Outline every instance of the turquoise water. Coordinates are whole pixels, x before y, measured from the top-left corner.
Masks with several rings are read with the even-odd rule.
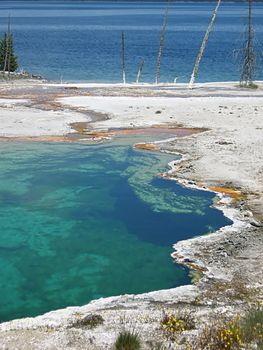
[[[202,234],[230,223],[219,211],[210,207],[214,196],[210,193],[182,188],[174,181],[164,180],[155,176],[160,172],[165,170],[167,162],[175,158],[170,155],[137,151],[127,144],[82,145],[77,144],[27,143],[2,143],[0,153],[0,315],[1,321],[24,316],[31,316],[66,306],[83,304],[95,298],[126,293],[138,293],[181,285],[190,281],[186,271],[173,263],[171,258],[172,244],[179,240],[190,237],[194,234]]]
[[[21,68],[53,80],[76,81],[122,82],[121,59],[121,32],[125,31],[126,45],[126,59],[127,81],[134,82],[142,59],[145,63],[142,78],[142,82],[155,82],[156,62],[166,1],[89,1],[69,0],[65,1],[51,0],[27,1],[23,0],[17,1],[0,0],[0,35],[6,28],[7,18],[10,14],[15,46]],[[167,33],[164,43],[161,70],[161,82],[173,82],[176,76],[180,83],[189,81],[200,46],[215,6],[215,0],[204,2],[193,1],[183,2],[172,1],[167,24]],[[200,68],[197,82],[239,80],[240,76],[240,66],[236,56],[244,44],[244,36],[247,17],[247,2],[222,1]],[[263,38],[263,2],[253,2],[253,22],[255,27],[258,51],[261,57]],[[262,60],[258,57],[256,78],[263,80]]]

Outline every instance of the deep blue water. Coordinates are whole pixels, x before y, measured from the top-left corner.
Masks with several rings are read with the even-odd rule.
[[[230,223],[221,212],[211,207],[213,197],[212,193],[183,188],[174,181],[163,180],[155,175],[165,170],[167,162],[171,161],[175,156],[155,153],[135,151],[129,145],[113,144],[91,146],[75,144],[23,143],[2,143],[0,153],[0,321],[26,316],[34,316],[51,310],[68,306],[84,304],[96,298],[129,293],[138,293],[169,288],[189,283],[188,271],[173,263],[171,256],[172,244],[197,234],[205,234]]]
[[[127,81],[134,82],[141,60],[145,59],[145,66],[141,81],[150,82],[155,82],[155,73],[156,59],[160,38],[165,2],[104,2],[68,1],[64,2],[54,1],[49,2],[45,1],[11,1],[0,0],[0,32],[5,31],[8,14],[12,16],[12,29],[14,33],[15,46],[21,68],[54,80],[62,80],[121,82],[121,32],[125,31],[126,41],[126,53]],[[167,33],[164,45],[161,73],[161,81],[172,82],[176,76],[179,83],[188,81],[203,37],[216,2],[192,3],[173,2],[169,13]],[[236,56],[243,44],[246,19],[246,3],[234,3],[223,1],[204,56],[201,64],[197,82],[212,81],[239,80],[240,74],[238,61]],[[263,43],[263,3],[255,3],[253,13],[257,41]],[[258,61],[257,79],[263,79],[262,62]],[[262,47],[259,43],[258,48],[262,51]]]

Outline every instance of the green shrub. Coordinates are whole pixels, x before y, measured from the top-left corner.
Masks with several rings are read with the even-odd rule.
[[[139,336],[134,332],[126,331],[122,331],[118,336],[115,343],[115,349],[118,350],[137,350],[141,349],[141,344]]]
[[[258,308],[260,309],[253,309],[249,311],[249,312],[243,320],[241,324],[242,337],[244,342],[247,343],[254,343],[257,345],[257,349],[262,350],[263,350],[263,308]]]

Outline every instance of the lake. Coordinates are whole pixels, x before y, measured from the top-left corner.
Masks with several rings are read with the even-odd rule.
[[[0,34],[6,29],[7,17],[11,15],[12,30],[14,34],[15,47],[21,68],[52,80],[98,82],[118,82],[122,81],[121,64],[121,32],[125,33],[127,81],[134,83],[141,61],[145,61],[142,77],[142,82],[155,82],[156,60],[162,27],[163,16],[166,2],[126,2],[100,1],[96,2],[78,1],[9,1],[1,0],[0,5]],[[211,17],[212,10],[215,6],[215,1],[196,3],[172,2],[168,18],[167,34],[165,38],[161,69],[161,82],[173,82],[176,76],[178,82],[188,82],[190,77],[201,42]],[[240,65],[239,58],[243,46],[247,12],[246,3],[223,1],[221,6],[202,61],[197,79],[198,82],[240,80]],[[257,49],[262,53],[263,33],[263,3],[254,3],[253,18],[256,34]],[[256,79],[263,80],[262,61],[258,60]]]

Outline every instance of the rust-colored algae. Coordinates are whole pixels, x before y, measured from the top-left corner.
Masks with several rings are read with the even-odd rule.
[[[73,129],[77,131],[77,132],[82,134],[87,131],[87,122],[74,122],[76,123],[72,123],[70,124]]]
[[[230,188],[222,187],[209,187],[209,189],[215,192],[217,192],[225,194],[236,200],[240,200],[242,196],[242,195],[241,191]]]
[[[54,136],[50,135],[52,136],[24,136],[6,137],[0,137],[0,141],[25,141],[44,142],[73,142],[76,140],[71,139],[66,135],[58,136]]]
[[[158,151],[160,150],[159,146],[153,143],[142,143],[140,144],[136,144],[134,147],[134,148],[143,150]]]
[[[85,135],[93,138],[108,138],[113,136],[114,135],[113,133],[105,132],[91,131],[87,131],[89,132],[85,132]]]
[[[103,131],[89,130],[88,127],[88,123],[82,122],[77,123],[71,123],[71,127],[81,134],[91,138],[110,138],[115,136],[124,135],[151,135],[166,134],[170,136],[173,135],[179,137],[188,136],[197,133],[202,131],[198,129],[175,127],[165,127],[157,126],[141,128],[111,129],[107,131]],[[145,144],[145,146],[140,146],[135,148],[150,150],[160,150],[156,145],[152,146],[152,144]]]
[[[102,131],[90,130],[88,122],[75,122],[70,124],[71,128],[75,130],[75,133],[69,133],[65,135],[53,135],[31,136],[22,136],[4,137],[0,137],[0,141],[10,141],[14,140],[18,141],[53,142],[83,142],[88,143],[106,140],[115,136],[121,135],[125,136],[126,135],[161,135],[165,138],[167,134],[168,138],[172,136],[179,137],[187,136],[204,131],[203,129],[197,129],[178,127],[156,126],[141,128],[136,128],[110,129],[107,131]],[[152,143],[141,143],[133,146],[138,149],[152,151],[159,151],[160,147],[156,144]]]
[[[140,134],[145,135],[149,135],[167,134],[170,136],[172,135],[180,137],[184,136],[188,136],[205,131],[206,131],[206,129],[194,128],[174,127],[170,126],[158,125],[154,125],[150,127],[139,128],[133,127],[135,128],[119,129],[113,129],[109,130],[109,132],[114,134],[115,135],[136,135]]]
[[[192,269],[201,273],[208,271],[209,270],[205,267],[200,266],[194,263],[187,263],[187,266]]]

